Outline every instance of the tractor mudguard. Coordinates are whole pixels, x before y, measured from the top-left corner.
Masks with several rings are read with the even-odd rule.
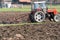
[[[53,9],[48,9],[47,11],[48,13],[53,12],[54,15],[58,14],[57,10],[55,8]]]

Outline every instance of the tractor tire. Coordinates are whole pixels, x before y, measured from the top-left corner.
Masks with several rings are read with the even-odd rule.
[[[47,14],[48,16],[48,18],[50,21],[54,21],[54,15],[52,11],[51,13]]]
[[[29,17],[31,22],[35,22],[34,18],[34,14],[32,12]]]
[[[56,22],[60,22],[60,14],[58,14],[54,16],[54,21]]]
[[[41,11],[37,11],[39,12],[32,13],[30,16],[31,21],[34,22],[43,22],[45,19],[45,14]]]

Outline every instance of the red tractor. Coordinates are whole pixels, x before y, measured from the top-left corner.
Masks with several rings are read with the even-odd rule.
[[[53,18],[53,21],[58,22],[60,21],[60,14],[58,14],[57,10],[55,8],[51,9],[48,9],[46,6],[46,1],[41,1],[39,2],[32,2],[31,6],[31,10],[30,19],[32,22],[42,22],[46,19],[44,18],[47,18],[51,21]]]

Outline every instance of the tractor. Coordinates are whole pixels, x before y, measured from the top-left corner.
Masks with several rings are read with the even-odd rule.
[[[41,22],[45,21],[46,17],[47,18],[51,21],[54,20],[52,21],[59,22],[60,20],[60,13],[59,15],[56,9],[56,8],[47,9],[49,8],[46,6],[46,1],[38,1],[40,2],[36,1],[36,2],[32,2],[31,5],[31,9],[30,20],[33,22]]]

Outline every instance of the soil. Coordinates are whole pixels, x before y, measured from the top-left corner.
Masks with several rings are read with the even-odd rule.
[[[0,40],[60,40],[60,23],[53,23],[55,22],[50,23],[52,22],[48,23],[50,22],[45,23],[47,22],[40,24],[29,24],[18,26],[6,26],[4,27],[0,26]]]
[[[20,23],[30,22],[29,16],[30,12],[0,12],[0,24],[11,24],[15,23],[13,24]]]
[[[40,24],[29,24],[17,26],[0,26],[0,40],[60,40],[60,23],[53,22],[47,21],[45,22],[44,22]],[[15,23],[13,24],[17,23],[21,23],[30,22],[29,16],[30,12],[0,12],[0,23],[6,24],[7,22],[8,24]]]

